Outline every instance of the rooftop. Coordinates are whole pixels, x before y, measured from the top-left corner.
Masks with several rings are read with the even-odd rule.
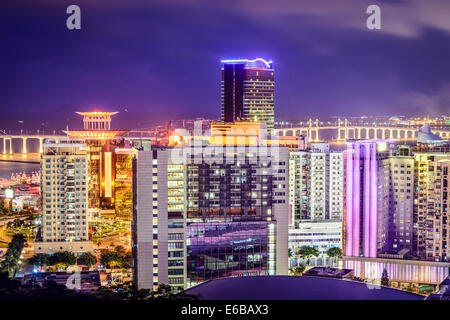
[[[330,278],[289,276],[246,276],[248,277],[228,278],[211,280],[186,290],[187,294],[201,294],[203,300],[424,300],[423,296],[418,295],[390,288],[370,286],[364,283]]]

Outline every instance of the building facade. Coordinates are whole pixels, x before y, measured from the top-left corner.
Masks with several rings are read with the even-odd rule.
[[[154,288],[163,283],[181,288],[191,286],[210,279],[231,276],[287,274],[288,252],[288,196],[287,192],[288,148],[283,148],[278,152],[263,153],[264,148],[255,147],[233,146],[229,148],[217,148],[215,152],[207,152],[206,147],[191,146],[178,148],[153,147],[149,150],[138,150],[133,163],[133,263],[134,281],[139,288]]]
[[[43,144],[44,151],[41,155],[41,228],[34,247],[36,253],[52,253],[60,251],[70,251],[76,253],[92,251],[92,242],[89,235],[87,210],[88,204],[88,155],[85,144],[66,142]]]
[[[290,152],[289,181],[289,198],[291,214],[290,221],[290,226],[297,226],[301,221],[337,219],[342,219],[344,206],[343,177],[344,168],[343,163],[343,152],[330,152],[329,147],[320,149],[314,148],[309,151],[296,151]]]
[[[406,249],[411,255],[413,252],[413,234],[414,212],[414,158],[407,153],[406,155],[390,156],[389,160],[390,170],[390,209],[387,253],[394,254]]]
[[[296,253],[302,246],[309,246],[317,248],[320,256],[311,258],[310,264],[320,266],[332,266],[334,262],[332,258],[328,257],[327,252],[330,248],[335,247],[342,248],[342,219],[337,219],[335,220],[307,221],[302,221],[297,228],[289,228],[289,248],[292,254],[290,258],[289,266],[294,267],[300,264],[306,264],[306,262],[301,260]]]
[[[385,142],[376,141],[348,142],[347,149],[344,153],[345,173],[345,207],[343,223],[344,239],[344,255],[357,257],[361,256],[374,258],[379,253],[387,251],[388,245],[389,210],[389,145]]]
[[[180,164],[172,164],[170,160],[171,148],[154,147],[146,150],[138,150],[133,160],[133,214],[132,235],[133,281],[138,288],[151,289],[156,290],[159,284],[168,284],[176,288],[184,288],[186,276],[185,197],[184,166]]]
[[[415,173],[414,216],[414,254],[421,259],[432,261],[448,261],[449,226],[448,211],[448,164],[450,160],[450,155],[447,153],[435,153],[431,152],[421,153],[414,153]]]
[[[224,277],[235,276],[287,274],[288,248],[288,148],[283,148],[236,146],[228,146],[213,153],[207,152],[201,148],[186,148],[186,197],[187,213],[186,222],[188,287],[207,280]]]

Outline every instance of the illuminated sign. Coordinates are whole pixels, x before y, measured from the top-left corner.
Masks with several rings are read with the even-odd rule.
[[[14,197],[14,190],[12,189],[6,189],[5,192],[5,197],[8,199],[13,199]]]

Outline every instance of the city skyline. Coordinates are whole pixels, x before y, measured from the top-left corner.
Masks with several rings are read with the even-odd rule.
[[[157,119],[167,120],[166,109],[170,108],[175,118],[201,117],[220,118],[220,60],[238,58],[264,58],[273,60],[276,88],[275,93],[276,117],[385,115],[395,110],[396,115],[442,115],[449,104],[449,64],[446,58],[450,52],[448,42],[450,28],[441,12],[442,0],[423,9],[418,1],[392,3],[383,3],[382,30],[368,30],[365,26],[367,4],[363,1],[343,1],[341,6],[325,0],[322,7],[309,1],[298,4],[287,2],[285,6],[248,1],[244,4],[229,4],[183,1],[153,1],[148,4],[135,0],[124,4],[116,1],[91,3],[79,1],[82,14],[82,30],[69,31],[65,26],[67,3],[44,0],[40,5],[42,9],[38,14],[30,2],[11,4],[0,13],[0,25],[9,44],[2,53],[1,65],[4,76],[0,81],[3,92],[0,107],[4,113],[1,127],[22,120],[25,124],[45,122],[52,128],[59,122],[70,123],[73,111],[100,109],[114,109],[131,118],[126,123],[134,123],[137,118],[143,128]],[[45,117],[36,115],[43,111],[51,114]]]
[[[5,45],[0,58],[0,111],[0,299],[82,299],[143,301],[158,300],[448,300],[450,296],[450,187],[450,61],[450,24],[445,13],[450,5],[443,0],[376,1],[368,0],[279,0],[208,1],[204,0],[80,0],[75,4],[65,0],[26,0],[0,8],[0,28]],[[210,308],[187,305],[180,315],[264,315],[248,304]],[[274,311],[270,303],[253,307],[263,309]]]

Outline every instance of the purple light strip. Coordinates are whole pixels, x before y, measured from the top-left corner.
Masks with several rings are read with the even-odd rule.
[[[353,212],[352,208],[353,196],[352,197],[353,189],[353,155],[354,153],[353,148],[353,144],[348,144],[347,149],[345,153],[346,161],[346,206],[345,219],[346,227],[345,225],[346,230],[345,239],[346,240],[345,245],[345,256],[352,256],[352,252],[353,238],[352,234],[353,230],[352,219]]]
[[[365,143],[361,145],[364,151],[364,162],[363,191],[364,195],[363,214],[364,215],[363,222],[363,255],[368,258],[370,254],[370,221],[371,209],[370,186],[371,181],[370,168],[371,144]]]
[[[370,167],[371,175],[371,186],[370,190],[371,198],[370,223],[370,255],[368,256],[375,258],[377,255],[377,249],[378,227],[378,165],[376,157],[376,143],[373,143],[371,153],[371,169]]]
[[[356,143],[355,146],[354,164],[353,171],[353,196],[352,219],[353,238],[352,245],[352,256],[356,256],[356,257],[360,255],[359,249],[360,239],[360,149],[361,145],[358,143]]]

